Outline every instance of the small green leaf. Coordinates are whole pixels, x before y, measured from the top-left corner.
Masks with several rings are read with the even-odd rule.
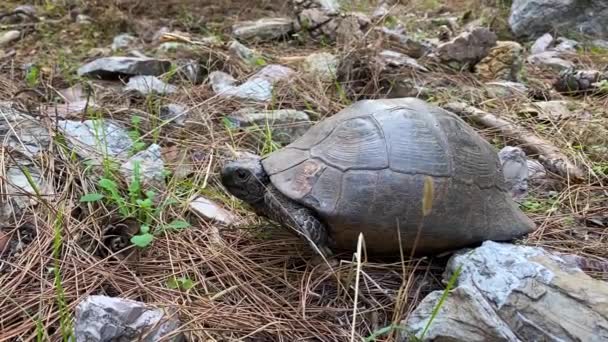
[[[181,284],[181,286],[180,286],[183,290],[187,290],[191,289],[194,285],[194,283],[191,279],[187,278],[179,278],[178,280]]]
[[[95,202],[100,200],[104,198],[103,194],[97,193],[90,193],[85,195],[80,198],[80,202]]]
[[[131,122],[132,124],[137,126],[137,125],[141,123],[142,119],[140,116],[134,116],[132,117],[131,118]]]
[[[151,234],[147,233],[146,234],[136,235],[132,237],[130,241],[136,246],[142,248],[144,248],[150,245],[154,238],[155,237]]]
[[[146,198],[149,199],[153,199],[155,195],[155,192],[150,190],[145,193],[146,194]]]
[[[148,234],[150,232],[150,228],[149,225],[141,225],[140,228],[140,233],[143,234]]]
[[[117,191],[117,189],[118,187],[116,182],[107,178],[102,178],[99,182],[99,186],[108,191],[112,192]]]
[[[189,222],[181,220],[175,220],[165,226],[167,229],[180,230],[188,228],[191,226]]]
[[[174,277],[173,277],[168,280],[167,281],[167,287],[171,289],[177,289],[179,286],[178,280]]]

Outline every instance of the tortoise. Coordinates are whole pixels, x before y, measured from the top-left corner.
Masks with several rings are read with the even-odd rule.
[[[252,155],[227,162],[220,171],[221,182],[229,192],[250,205],[257,214],[295,230],[326,255],[332,255],[334,250],[355,250],[359,234],[363,233],[367,254],[398,255],[403,251],[418,254],[437,254],[473,245],[487,240],[502,241],[511,240],[533,231],[536,226],[519,208],[508,193],[496,150],[459,117],[452,113],[415,97],[358,101],[332,116],[319,122],[292,143],[263,157]],[[423,193],[426,183],[433,195],[428,201],[430,212],[423,213]]]

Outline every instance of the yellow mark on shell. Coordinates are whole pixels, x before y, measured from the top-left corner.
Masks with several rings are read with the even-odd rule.
[[[433,179],[429,176],[425,176],[423,191],[422,206],[423,215],[424,217],[428,216],[431,212],[433,204],[434,190]]]

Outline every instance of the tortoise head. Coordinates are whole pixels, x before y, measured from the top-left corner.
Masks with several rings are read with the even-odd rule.
[[[228,191],[236,197],[250,204],[255,204],[260,202],[263,198],[266,191],[266,187],[269,182],[269,178],[264,169],[261,162],[261,158],[256,156],[248,156],[248,157],[231,161],[225,164],[220,173],[222,184],[226,187]]]

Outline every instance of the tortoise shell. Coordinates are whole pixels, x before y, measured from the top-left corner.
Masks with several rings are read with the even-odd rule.
[[[275,151],[261,161],[274,186],[292,200],[315,211],[328,226],[337,248],[352,249],[356,246],[359,233],[363,233],[368,252],[389,254],[400,251],[399,236],[403,250],[410,251],[419,232],[416,250],[421,253],[434,253],[463,247],[487,240],[509,240],[534,230],[534,223],[523,214],[507,192],[496,150],[461,119],[454,114],[415,98],[402,98],[359,101],[317,124],[301,137],[281,150]],[[425,179],[434,186],[430,213],[423,217],[423,194]]]

